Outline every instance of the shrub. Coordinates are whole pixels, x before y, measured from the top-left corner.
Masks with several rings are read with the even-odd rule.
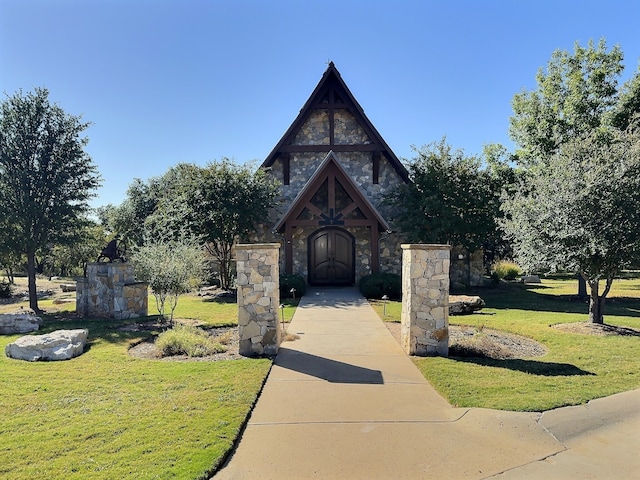
[[[389,273],[376,273],[361,278],[359,284],[360,292],[367,298],[373,298],[380,299],[383,295],[387,295],[391,299],[400,300],[402,295],[402,288],[400,275]]]
[[[196,327],[181,325],[176,326],[160,334],[156,341],[156,345],[161,351],[163,356],[182,355],[186,355],[192,357],[200,357],[217,353],[225,352],[226,348],[216,341],[206,332]]]
[[[493,265],[493,271],[498,277],[498,278],[511,281],[516,279],[515,278],[522,275],[522,270],[516,263],[509,261],[502,260]]]
[[[165,241],[157,239],[148,242],[133,253],[132,260],[137,278],[148,283],[156,299],[156,306],[163,320],[167,318],[165,308],[167,302],[170,310],[169,322],[172,326],[174,313],[180,295],[189,292],[201,283],[204,275],[204,259],[201,248],[194,239],[183,238],[176,241]]]
[[[290,293],[291,288],[295,288],[296,299],[304,295],[306,291],[306,284],[304,279],[302,276],[295,274],[281,274],[279,278],[280,284],[280,299],[288,298],[292,297],[291,291]]]
[[[0,281],[0,298],[10,298],[11,296],[12,291],[11,293],[12,288],[10,283],[4,280]]]

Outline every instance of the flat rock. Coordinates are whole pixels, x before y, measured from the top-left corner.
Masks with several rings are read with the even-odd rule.
[[[478,296],[458,295],[449,295],[449,315],[460,315],[471,314],[482,309],[486,305],[483,299]]]
[[[88,329],[76,329],[74,330],[58,330],[47,334],[39,335],[32,335],[20,337],[14,342],[8,344],[5,348],[5,353],[7,357],[30,361],[50,361],[65,360],[73,358],[82,354],[87,340],[88,333]]]
[[[521,281],[522,283],[531,284],[537,284],[541,283],[541,278],[537,275],[526,275],[528,276],[523,276],[521,277]]]
[[[8,335],[33,332],[38,330],[42,324],[42,319],[29,310],[25,311],[21,311],[7,314],[0,314],[0,334]]]
[[[76,290],[76,284],[61,284],[60,287],[61,291],[64,292],[75,292]]]

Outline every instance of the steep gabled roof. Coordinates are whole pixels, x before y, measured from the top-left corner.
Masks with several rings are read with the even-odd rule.
[[[294,121],[281,139],[267,157],[260,167],[264,168],[271,166],[280,153],[291,152],[326,152],[330,150],[337,152],[369,151],[383,153],[398,174],[405,182],[409,181],[408,172],[367,117],[359,104],[343,80],[334,63],[330,62],[320,81]],[[333,138],[330,139],[330,144],[314,145],[294,145],[295,136],[315,109],[332,109],[334,108],[347,108],[355,118],[371,140],[371,142],[363,145],[342,145],[333,143]]]
[[[298,194],[288,209],[274,227],[274,231],[281,231],[287,223],[299,226],[307,224],[321,226],[321,225],[370,226],[376,225],[380,231],[390,231],[390,228],[382,216],[361,191],[355,183],[340,165],[332,151],[330,151],[313,175]],[[333,205],[329,204],[330,216],[324,214],[311,204],[311,199],[320,187],[328,179],[338,181],[352,199],[353,203],[340,212],[334,210]],[[296,220],[304,209],[309,207],[316,210],[319,220]],[[356,208],[360,209],[365,218],[360,220],[349,220],[343,218],[344,213],[352,211]]]

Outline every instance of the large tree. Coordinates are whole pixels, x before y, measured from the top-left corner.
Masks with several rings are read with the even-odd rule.
[[[564,142],[557,153],[548,157],[545,167],[532,169],[527,176],[526,185],[511,198],[505,201],[503,207],[508,216],[503,226],[512,241],[516,256],[522,265],[531,270],[542,267],[558,267],[578,272],[586,281],[590,290],[589,318],[592,323],[604,323],[604,304],[614,278],[640,258],[640,157],[640,136],[636,131],[616,132],[614,139],[604,141],[596,134]],[[601,281],[606,283],[600,291]]]
[[[88,202],[100,182],[96,167],[84,149],[89,139],[81,136],[89,124],[81,121],[81,117],[68,114],[59,106],[50,102],[48,89],[38,87],[32,92],[24,94],[20,91],[4,100],[0,106],[0,208],[9,221],[11,242],[26,255],[30,307],[39,313],[36,284],[36,252],[50,244],[64,244],[70,240],[68,233],[72,231],[88,208]]]
[[[569,141],[588,136],[603,142],[612,142],[617,131],[626,129],[632,122],[640,108],[640,71],[636,73],[623,87],[619,88],[620,77],[624,70],[622,50],[618,45],[607,51],[606,43],[603,38],[596,46],[591,40],[586,47],[575,44],[573,53],[563,50],[554,51],[546,69],[540,69],[536,75],[537,87],[534,91],[524,91],[515,95],[512,101],[514,113],[510,120],[510,135],[519,147],[515,158],[526,169],[544,168],[550,157]],[[586,296],[586,280],[579,274],[579,296]]]
[[[198,238],[218,263],[221,286],[228,289],[233,281],[232,248],[237,241],[247,241],[257,225],[268,217],[268,211],[275,201],[279,188],[260,170],[255,170],[247,165],[238,165],[227,159],[202,167],[193,164],[181,163],[171,168],[163,176],[150,179],[146,184],[138,181],[129,189],[128,197],[121,206],[103,210],[102,216],[113,232],[125,235],[139,243],[150,241],[168,241],[178,239],[188,233]]]
[[[230,288],[234,272],[232,266],[232,247],[238,241],[248,241],[251,233],[255,231],[257,225],[268,218],[269,210],[277,199],[278,187],[261,169],[255,170],[246,165],[238,165],[224,158],[221,162],[210,163],[202,170],[198,182],[188,196],[187,200],[193,215],[193,232],[203,237],[207,251],[217,259],[220,270],[220,279],[222,288]]]
[[[486,163],[477,157],[468,156],[461,150],[453,150],[444,138],[439,142],[433,143],[416,150],[417,156],[408,165],[411,182],[399,188],[387,198],[395,206],[397,223],[409,241],[461,245],[472,252],[497,234],[496,218],[500,213],[500,192],[504,182],[509,178],[507,165],[500,160],[502,153],[497,146],[490,149],[492,162]]]

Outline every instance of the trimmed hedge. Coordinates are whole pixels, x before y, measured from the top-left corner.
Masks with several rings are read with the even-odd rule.
[[[359,289],[365,298],[380,299],[383,295],[387,295],[391,299],[397,300],[401,299],[402,291],[401,276],[396,274],[388,273],[378,273],[361,277],[359,284]]]
[[[295,294],[296,298],[302,297],[306,292],[306,283],[303,277],[299,275],[295,274],[281,274],[279,278],[280,284],[280,298],[283,299],[288,298],[292,298],[291,289],[295,287]]]

